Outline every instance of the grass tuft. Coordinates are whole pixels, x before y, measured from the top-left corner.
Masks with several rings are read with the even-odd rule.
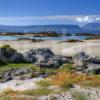
[[[88,100],[88,98],[84,93],[76,92],[72,94],[73,98],[76,100]]]

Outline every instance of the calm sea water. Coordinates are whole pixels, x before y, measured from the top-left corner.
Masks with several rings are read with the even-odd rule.
[[[70,39],[74,39],[83,40],[87,38],[86,36],[69,36],[55,37],[38,37],[24,36],[0,36],[0,40],[16,40],[20,38],[26,38],[37,39],[50,40],[62,40],[62,41]]]

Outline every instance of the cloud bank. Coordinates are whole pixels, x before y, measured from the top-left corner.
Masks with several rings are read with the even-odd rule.
[[[77,17],[76,20],[78,22],[84,23],[84,22],[88,23],[91,22],[95,22],[100,21],[100,16],[95,16],[97,15],[93,16],[85,16]]]

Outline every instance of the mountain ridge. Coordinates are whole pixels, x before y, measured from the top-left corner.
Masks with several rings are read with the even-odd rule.
[[[82,32],[87,32],[96,33],[100,32],[100,29],[97,27],[100,27],[99,23],[94,25],[93,23],[89,23],[87,24],[82,27],[78,26],[80,25],[70,24],[63,24],[59,25],[61,24],[56,25],[58,24],[50,25],[33,25],[19,26],[11,25],[13,26],[5,25],[0,25],[0,32],[35,32],[50,31],[54,31],[59,33],[63,32],[61,33],[66,32],[70,33],[69,32],[71,33]],[[96,26],[93,28],[91,27]]]

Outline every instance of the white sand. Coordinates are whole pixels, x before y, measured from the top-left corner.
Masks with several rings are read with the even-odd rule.
[[[36,82],[37,82],[43,79],[44,78],[32,78],[34,79],[20,80],[13,80],[8,82],[2,83],[0,83],[0,92],[2,92],[8,90],[18,91],[29,90],[38,88],[37,84],[36,86]]]
[[[92,56],[100,56],[100,40],[89,40],[84,42],[78,43],[59,43],[59,41],[52,41],[38,42],[36,43],[28,41],[0,41],[0,45],[7,44],[14,48],[14,49],[19,50],[17,51],[23,53],[31,49],[42,48],[50,48],[55,54],[68,56],[72,56],[79,52],[83,51]]]

